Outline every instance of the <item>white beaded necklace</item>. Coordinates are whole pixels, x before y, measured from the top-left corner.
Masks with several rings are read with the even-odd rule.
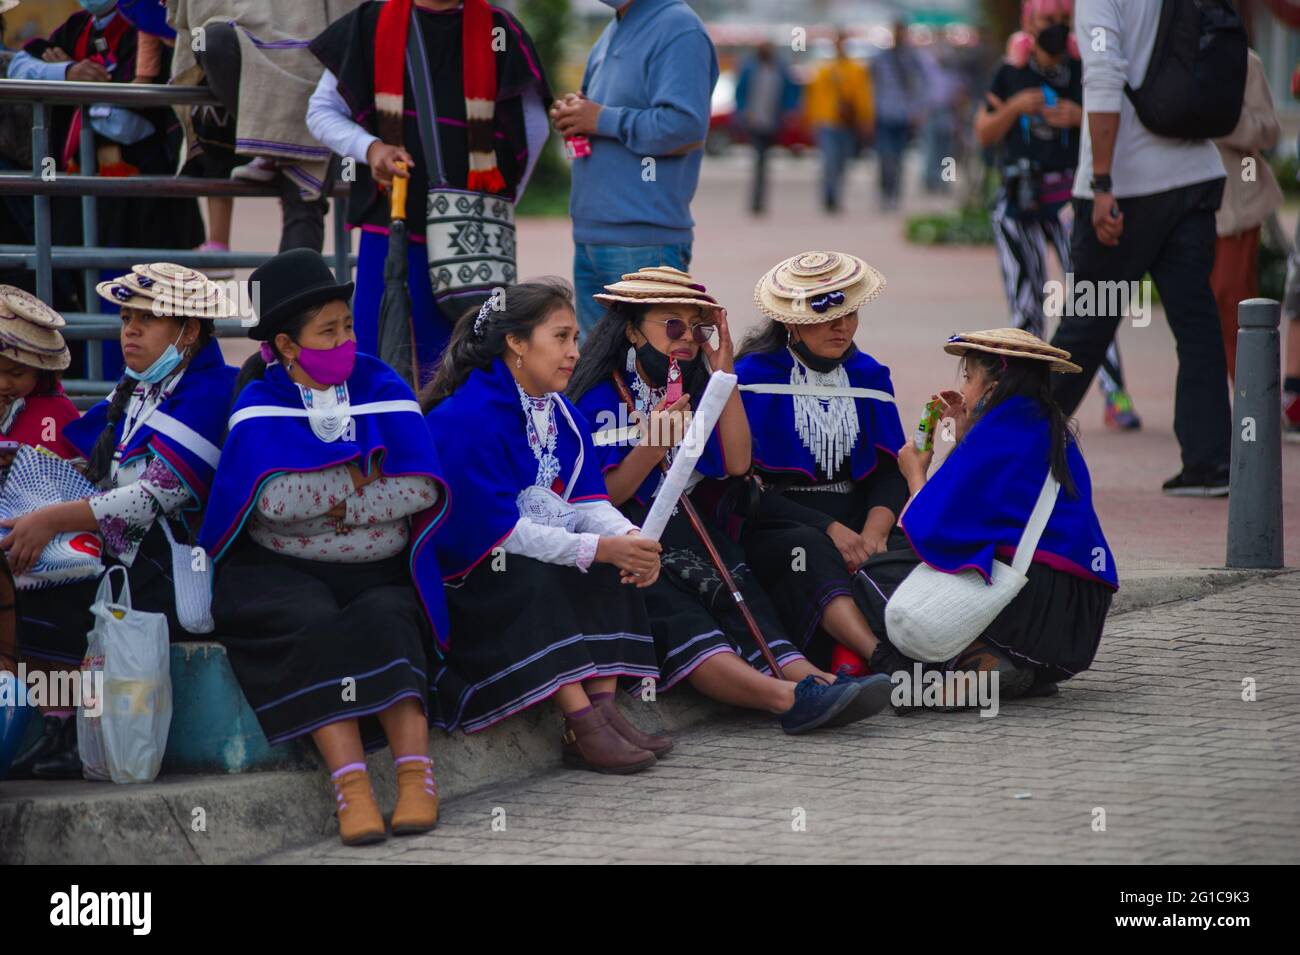
[[[302,384],[298,385],[304,407],[309,411],[316,411],[307,418],[312,431],[319,440],[329,443],[344,437],[352,421],[350,411],[350,399],[346,383],[319,390],[312,389]]]
[[[833,477],[854,446],[859,435],[859,423],[854,399],[844,396],[824,398],[815,395],[795,394],[793,398],[794,425],[804,446],[812,453],[816,463],[828,479]],[[847,388],[852,384],[842,363],[828,372],[819,372],[805,365],[796,353],[790,351],[794,360],[789,383],[794,387]]]
[[[558,436],[558,430],[556,425],[554,403],[556,397],[554,393],[547,393],[540,397],[531,396],[516,382],[526,422],[526,434],[529,446],[538,462],[534,485],[550,489],[560,474],[560,463],[555,454]]]

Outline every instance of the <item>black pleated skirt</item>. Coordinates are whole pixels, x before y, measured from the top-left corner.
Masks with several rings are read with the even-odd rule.
[[[475,733],[553,696],[562,686],[589,679],[612,676],[638,681],[659,679],[654,643],[642,591],[620,582],[618,571],[609,564],[593,564],[588,572],[517,555],[503,555],[485,560],[457,582],[445,585],[451,627],[449,650],[432,666],[432,726]]]
[[[660,673],[660,689],[670,689],[712,656],[722,653],[736,653],[761,672],[770,673],[755,639],[685,513],[679,508],[669,521],[661,540],[663,549],[660,579],[643,591],[651,623]],[[804,658],[789,638],[780,615],[748,566],[743,549],[706,518],[704,523],[718,552],[737,585],[779,665]],[[648,510],[632,500],[623,505],[623,512],[639,526]]]
[[[17,595],[17,636],[20,653],[37,661],[45,660],[76,666],[83,660],[93,619],[90,610],[100,583],[100,578],[62,584],[38,590],[19,591]],[[127,570],[133,608],[141,611],[166,614],[168,620],[170,637],[173,642],[201,639],[182,628],[176,618],[174,586],[169,545],[160,527],[155,524],[147,534],[132,564]],[[111,565],[117,562],[109,559],[104,562]]]
[[[1033,562],[1028,569],[1026,585],[980,636],[986,641],[1002,649],[1022,663],[1034,666],[1039,682],[1063,681],[1089,668],[1095,656],[1114,592],[1102,583],[1089,580]],[[913,549],[909,547],[875,554],[854,577],[854,592],[870,626],[879,637],[888,638],[885,616],[886,602],[910,571],[922,562]]]
[[[222,562],[217,571],[212,607],[218,638],[225,644],[233,670],[270,744],[277,744],[335,722],[357,718],[366,751],[382,747],[386,741],[376,715],[404,698],[416,698],[427,713],[430,625],[411,580],[405,554],[372,563],[329,563],[280,555],[246,540]]]
[[[813,526],[782,518],[763,517],[746,522],[742,539],[746,554],[759,580],[768,593],[790,636],[815,665],[828,669],[834,641],[820,626],[825,607],[839,596],[853,596],[852,577],[837,547],[827,534]],[[820,511],[849,528],[862,529],[870,509],[865,485],[859,482],[848,492],[822,491],[781,492],[770,490],[763,493],[786,493],[801,504]]]

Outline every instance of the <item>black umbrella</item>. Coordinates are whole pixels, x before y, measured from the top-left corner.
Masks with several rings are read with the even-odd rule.
[[[408,234],[406,220],[406,205],[408,177],[394,175],[391,186],[389,243],[384,268],[384,290],[378,317],[378,337],[379,357],[394,369],[417,391],[419,386],[414,360],[413,331],[411,321],[412,307],[408,286]]]

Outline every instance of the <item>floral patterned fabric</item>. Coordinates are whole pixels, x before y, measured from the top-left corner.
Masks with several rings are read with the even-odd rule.
[[[248,529],[252,539],[262,547],[298,558],[328,562],[360,563],[378,561],[399,554],[406,548],[409,538],[409,516],[431,507],[437,502],[438,488],[431,479],[415,476],[381,477],[360,488],[356,488],[346,465],[318,471],[285,474],[268,481],[261,491]]]
[[[160,515],[172,516],[198,504],[192,493],[163,459],[153,453],[123,466],[116,467],[110,480],[116,486],[89,497],[88,502],[97,522],[107,551],[127,566],[131,566],[146,535]]]

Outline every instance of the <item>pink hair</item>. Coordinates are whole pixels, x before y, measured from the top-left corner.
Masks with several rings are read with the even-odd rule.
[[[1061,14],[1072,16],[1073,0],[1023,0],[1021,12],[1021,30],[1014,33],[1008,38],[1005,55],[1007,62],[1016,67],[1022,67],[1027,64],[1035,43],[1032,20],[1036,14]],[[1075,34],[1071,32],[1068,42],[1067,52],[1070,57],[1077,59],[1079,55]]]

